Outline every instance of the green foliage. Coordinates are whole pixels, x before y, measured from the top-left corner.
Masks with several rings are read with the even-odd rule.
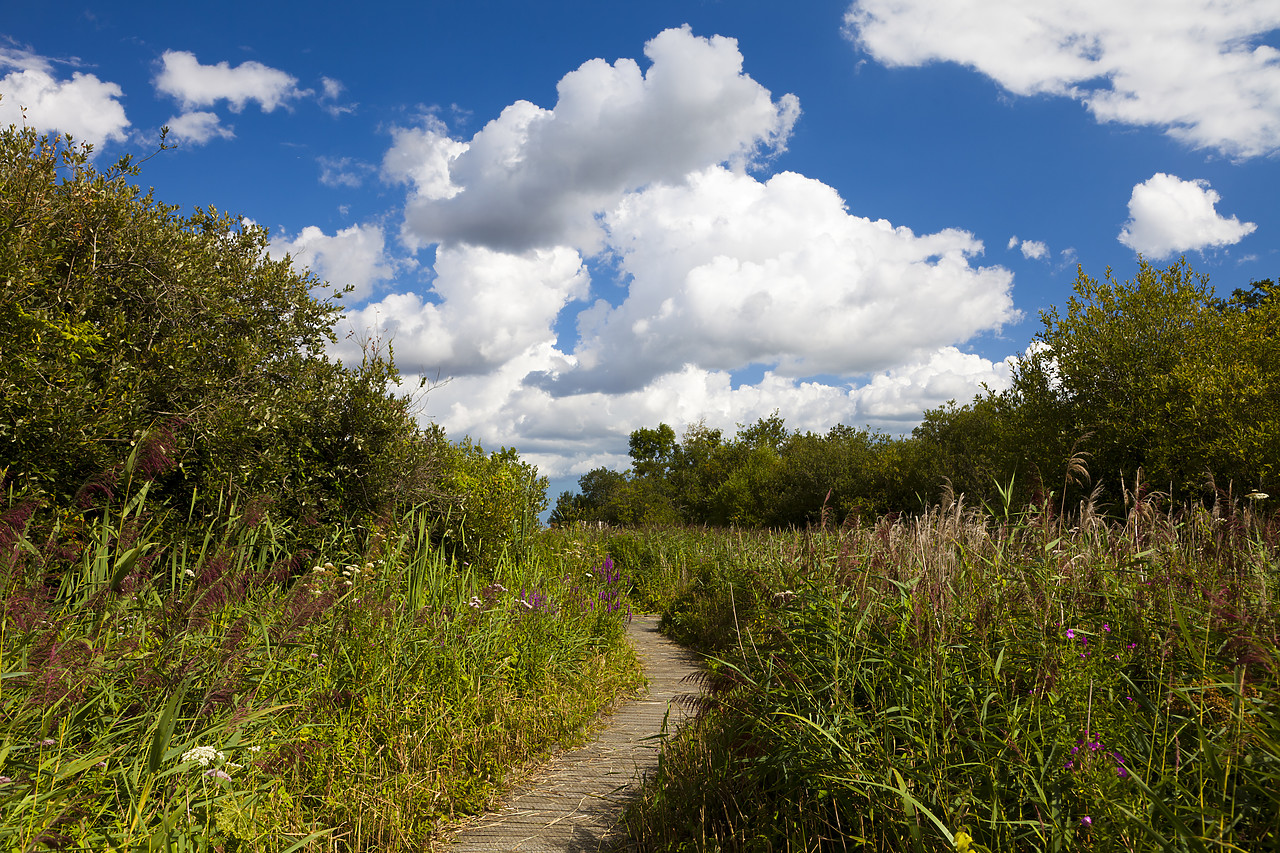
[[[1008,401],[1003,396],[990,393],[960,407],[952,401],[942,407],[925,412],[921,424],[912,431],[913,438],[921,445],[927,468],[922,474],[928,488],[927,501],[936,502],[941,496],[937,489],[945,481],[949,481],[953,495],[967,495],[977,503],[995,501],[995,484],[1007,481],[1019,462],[1011,449],[1015,444],[1009,433]]]
[[[1199,498],[1211,483],[1243,490],[1271,486],[1280,454],[1280,378],[1273,366],[1280,362],[1280,307],[1274,288],[1261,284],[1225,303],[1215,299],[1205,277],[1195,274],[1183,260],[1161,271],[1142,261],[1132,281],[1116,281],[1109,269],[1101,282],[1080,272],[1065,311],[1054,308],[1044,313],[1040,343],[1019,366],[1015,378],[1013,428],[1023,448],[1049,482],[1062,482],[1070,447],[1082,438],[1081,450],[1091,454],[1091,470],[1115,486],[1123,480],[1132,481],[1140,469],[1146,481],[1172,488],[1175,499]]]
[[[521,460],[514,449],[506,448],[490,453],[468,438],[445,449],[441,486],[448,495],[457,496],[457,503],[438,521],[438,536],[453,556],[466,565],[493,566],[504,556],[516,561],[525,559],[531,535],[539,528],[538,515],[547,508],[547,478],[538,475],[536,467]]]
[[[271,260],[265,230],[209,208],[183,216],[131,183],[138,170],[124,163],[100,173],[89,164],[87,150],[11,126],[0,131],[0,466],[21,489],[67,504],[100,474],[115,469],[145,434],[163,431],[172,441],[152,449],[164,456],[168,473],[156,488],[182,507],[196,500],[213,507],[222,492],[261,499],[279,514],[317,519],[374,517],[399,501],[420,500],[430,479],[432,436],[420,436],[407,400],[390,393],[398,377],[390,358],[371,349],[360,366],[344,367],[325,358],[337,307],[316,297],[321,281],[294,273],[288,259]]]
[[[633,460],[632,469],[637,477],[659,477],[665,474],[669,468],[676,448],[675,434],[671,427],[662,422],[656,429],[641,428],[632,432],[629,438],[629,454]]]

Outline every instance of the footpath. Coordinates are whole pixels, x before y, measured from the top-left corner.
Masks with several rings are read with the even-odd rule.
[[[454,833],[443,847],[444,853],[487,853],[494,851],[597,853],[625,849],[625,831],[620,822],[626,803],[637,794],[643,777],[657,769],[658,737],[665,722],[670,733],[690,714],[686,704],[674,700],[697,689],[684,679],[698,670],[693,656],[657,633],[658,617],[637,615],[630,624],[627,632],[642,662],[649,684],[648,692],[621,706],[606,721],[596,740],[584,747],[558,754],[503,801],[498,810],[482,816]]]

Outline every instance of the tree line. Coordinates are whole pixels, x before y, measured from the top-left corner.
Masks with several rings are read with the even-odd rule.
[[[790,431],[778,413],[739,428],[733,436],[696,422],[678,437],[667,423],[630,434],[631,469],[621,472],[598,467],[579,478],[579,492],[560,494],[550,519],[556,524],[584,521],[623,525],[678,523],[762,527],[803,526],[919,509],[960,497],[1006,511],[1031,505],[1053,513],[1069,512],[1083,501],[1119,508],[1135,494],[1157,495],[1173,505],[1212,500],[1223,494],[1259,496],[1276,490],[1280,451],[1280,288],[1271,280],[1255,281],[1223,298],[1182,259],[1162,270],[1140,258],[1136,275],[1121,282],[1109,268],[1100,280],[1079,271],[1070,300],[1041,314],[1042,329],[1014,367],[1011,387],[929,410],[909,436],[897,437],[840,424],[823,433]]]

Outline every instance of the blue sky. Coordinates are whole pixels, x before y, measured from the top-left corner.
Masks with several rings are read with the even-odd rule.
[[[355,358],[360,338],[389,338],[406,379],[441,380],[421,403],[422,417],[489,446],[515,446],[553,479],[553,494],[596,465],[625,468],[628,432],[666,420],[679,431],[699,420],[728,431],[778,410],[792,428],[824,430],[838,422],[906,433],[924,409],[1008,383],[1010,364],[1040,330],[1039,311],[1068,298],[1078,263],[1091,275],[1132,276],[1139,253],[1162,265],[1183,255],[1222,292],[1280,274],[1280,8],[1274,1],[1138,0],[1121,4],[1074,0],[867,0],[832,2],[470,2],[219,5],[216,12],[169,3],[13,8],[0,21],[0,122],[26,122],[95,142],[100,163],[153,150],[162,124],[179,146],[147,162],[140,181],[183,209],[212,204],[270,229],[273,249],[335,283],[353,286],[335,355]]]

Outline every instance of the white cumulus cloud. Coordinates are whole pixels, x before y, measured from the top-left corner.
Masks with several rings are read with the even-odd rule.
[[[234,137],[233,129],[222,124],[218,114],[208,111],[192,111],[170,118],[167,123],[172,141],[182,143],[203,144],[214,138],[229,139]]]
[[[349,314],[347,322],[359,338],[378,337],[392,342],[397,362],[405,372],[452,377],[499,370],[533,348],[554,346],[553,322],[568,302],[585,296],[590,282],[578,253],[570,248],[535,249],[517,254],[473,246],[439,247],[435,263],[436,276],[429,301],[414,293],[394,293]]]
[[[247,103],[255,100],[265,112],[270,112],[307,93],[297,87],[298,80],[285,72],[254,61],[246,61],[232,68],[226,60],[213,65],[202,65],[192,52],[168,50],[161,57],[161,69],[154,80],[157,90],[178,99],[186,110],[210,106],[224,100],[233,112],[241,112]]]
[[[1021,240],[1016,236],[1012,236],[1007,244],[1007,248],[1011,250],[1016,248],[1020,250],[1024,258],[1031,260],[1046,259],[1049,255],[1049,250],[1047,244],[1042,241],[1028,240]]]
[[[996,362],[946,346],[922,360],[878,374],[861,386],[798,380],[767,372],[755,383],[734,383],[732,373],[689,366],[654,379],[642,388],[622,393],[588,392],[560,397],[519,381],[522,376],[559,360],[550,345],[534,346],[494,371],[458,377],[429,393],[426,407],[450,434],[471,436],[487,447],[516,446],[548,476],[578,475],[601,465],[620,469],[627,467],[626,440],[632,430],[666,421],[678,434],[699,420],[732,436],[739,424],[750,424],[779,410],[792,430],[824,432],[837,423],[883,430],[891,434],[907,433],[918,423],[922,412],[953,400],[966,404],[987,387],[999,391],[1009,386],[1014,357]],[[412,375],[405,388],[413,389],[418,384]]]
[[[1016,357],[1011,356],[999,362],[994,362],[972,353],[964,353],[955,347],[944,347],[931,354],[927,360],[893,368],[877,375],[850,394],[857,405],[858,420],[893,431],[893,426],[910,428],[920,421],[921,412],[953,400],[961,404],[967,403],[986,389],[998,392],[1010,388]]]
[[[448,135],[447,128],[437,119],[429,118],[421,128],[394,128],[392,132],[393,144],[384,157],[382,165],[382,174],[385,179],[394,183],[411,183],[415,189],[414,196],[418,202],[448,199],[461,192],[462,188],[453,184],[450,172],[451,164],[470,147],[468,143],[452,139]],[[413,238],[412,243],[422,242]]]
[[[412,386],[418,377],[449,379],[430,393],[426,409],[453,435],[470,435],[488,446],[513,445],[550,475],[580,473],[602,460],[621,459],[630,430],[666,420],[679,430],[701,419],[728,431],[780,409],[794,428],[824,430],[841,422],[910,429],[908,412],[972,397],[983,381],[997,383],[1002,368],[954,347],[1020,318],[1011,298],[1012,274],[1002,266],[980,266],[983,243],[960,227],[928,233],[853,212],[832,186],[793,172],[761,175],[770,157],[783,149],[800,112],[794,96],[776,97],[744,72],[743,58],[732,38],[701,38],[684,28],[664,31],[646,45],[647,69],[630,59],[588,61],[561,79],[554,108],[516,101],[468,139],[455,139],[435,116],[412,128],[394,128],[380,169],[384,181],[408,187],[402,241],[413,249],[435,246],[434,277],[428,292],[387,294],[348,314],[348,342],[376,337],[389,341]]]
[[[636,388],[687,363],[725,371],[760,363],[784,376],[856,375],[890,366],[1018,319],[1010,294],[1012,275],[1001,267],[976,267],[970,262],[983,248],[971,234],[953,229],[919,236],[907,228],[850,214],[838,194],[827,184],[787,171],[764,180],[712,166],[674,186],[658,185],[630,195],[604,217],[610,247],[630,281],[627,298],[616,308],[601,304],[579,317],[580,343],[575,350],[576,368],[549,383],[560,390]]]
[[[1235,244],[1257,229],[1254,222],[1241,222],[1234,216],[1227,218],[1215,210],[1221,196],[1204,180],[1186,180],[1164,173],[1156,173],[1152,178],[1134,186],[1128,207],[1129,217],[1118,238],[1125,245],[1140,253],[1159,259],[1181,252]]]
[[[400,133],[384,167],[390,174],[410,178],[419,188],[407,205],[405,235],[411,242],[469,242],[513,251],[558,244],[589,246],[599,236],[593,213],[612,207],[623,193],[657,181],[678,182],[690,171],[721,161],[745,165],[761,155],[782,150],[800,110],[797,99],[787,94],[775,102],[769,91],[743,72],[743,58],[734,39],[695,37],[688,28],[664,30],[644,46],[651,65],[644,71],[633,59],[593,59],[559,80],[557,105],[549,110],[523,100],[512,104],[464,144],[442,135],[436,127]],[[415,149],[413,166],[402,162],[407,148]]]
[[[280,236],[270,241],[269,252],[275,257],[291,256],[296,268],[307,268],[334,287],[340,289],[350,285],[354,290],[343,299],[349,303],[364,301],[372,292],[376,283],[394,278],[400,264],[388,257],[382,227],[375,225],[354,225],[329,236],[316,226],[307,226],[295,237]]]
[[[981,71],[1013,93],[1065,95],[1084,102],[1098,120],[1159,127],[1194,147],[1216,149],[1236,157],[1260,156],[1280,149],[1280,51],[1263,40],[1280,27],[1280,5],[1272,0],[1129,0],[1122,2],[1079,0],[856,0],[845,15],[846,33],[864,50],[886,65],[920,65],[935,61],[955,62]]]
[[[118,84],[102,80],[93,74],[74,72],[69,80],[55,78],[50,60],[28,52],[0,49],[0,68],[15,68],[0,79],[0,123],[20,125],[25,123],[41,131],[69,133],[76,139],[99,146],[108,141],[123,141],[130,124],[121,101],[124,92]]]

